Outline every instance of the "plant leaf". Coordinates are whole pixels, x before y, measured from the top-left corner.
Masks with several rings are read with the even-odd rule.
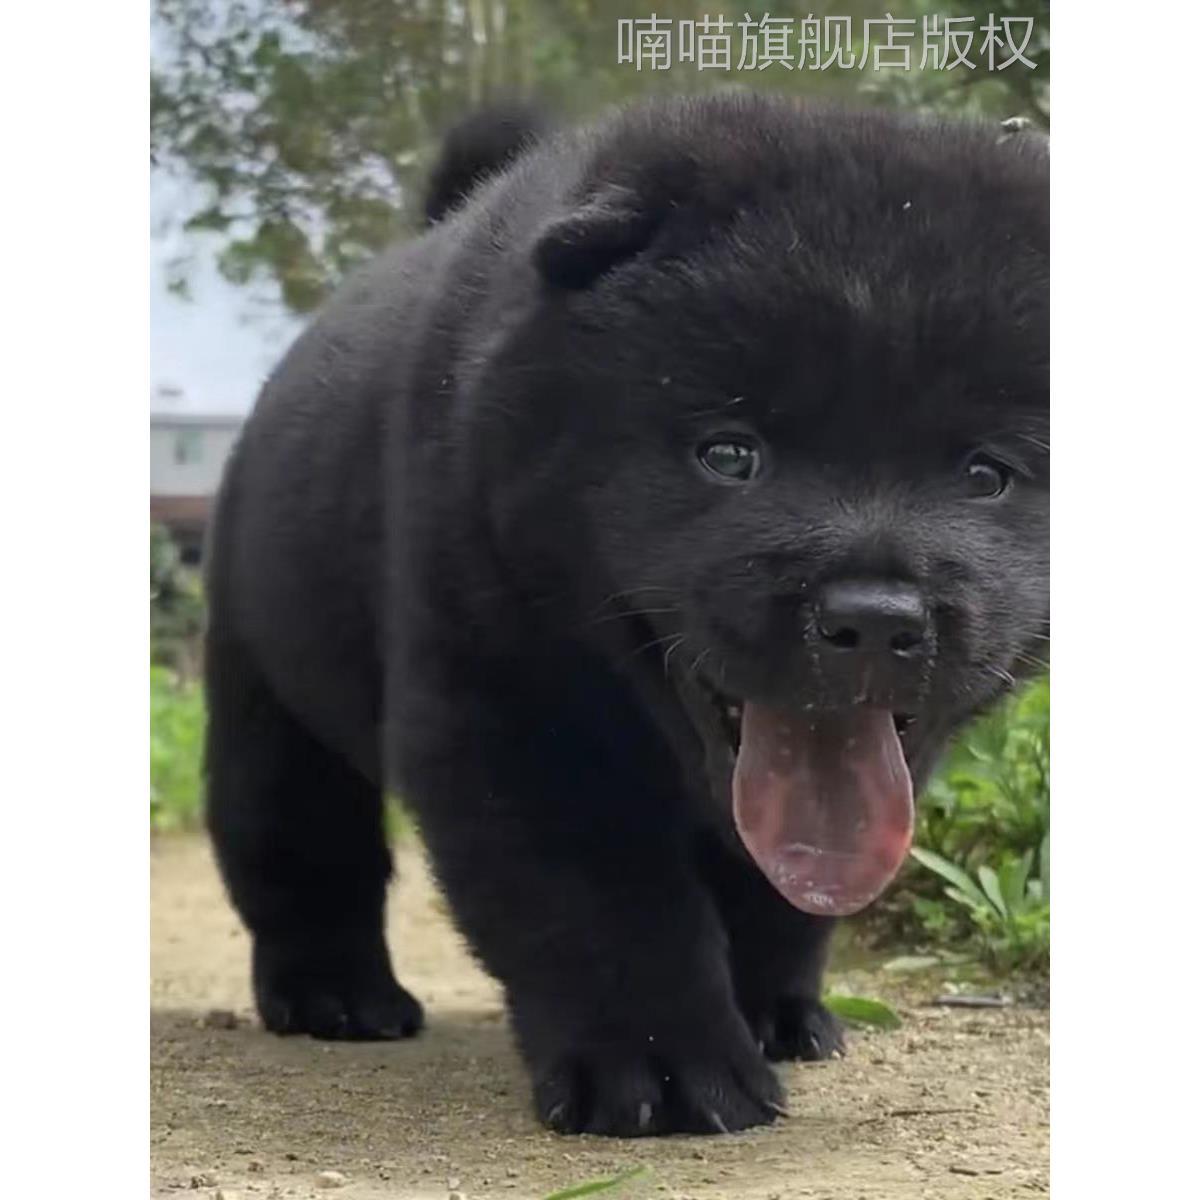
[[[995,916],[995,910],[982,893],[978,892],[973,896],[967,894],[955,887],[949,887],[945,889],[946,895],[973,913],[981,913],[987,916]]]
[[[979,868],[977,873],[985,894],[1001,917],[1008,917],[1008,910],[996,872],[991,867],[984,865]]]
[[[619,1187],[633,1178],[644,1173],[646,1169],[644,1166],[638,1166],[614,1176],[588,1181],[555,1192],[545,1197],[544,1200],[573,1200],[577,1197],[587,1196]]]
[[[924,866],[933,871],[948,882],[954,885],[971,899],[972,904],[989,907],[987,897],[965,870],[934,852],[921,847],[913,846],[910,850],[911,855]]]
[[[999,875],[1003,894],[1009,913],[1021,912],[1027,906],[1027,886],[1033,859],[1033,851],[1031,847],[1017,859],[1008,861],[1001,869]]]
[[[901,1024],[900,1018],[892,1008],[883,1002],[866,998],[834,994],[828,994],[823,997],[823,1002],[828,1009],[837,1016],[851,1023],[891,1030],[899,1028]]]

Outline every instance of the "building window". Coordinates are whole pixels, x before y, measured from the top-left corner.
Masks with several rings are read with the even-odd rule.
[[[202,460],[203,438],[203,431],[199,429],[183,429],[176,432],[174,446],[174,462],[179,465],[197,464]]]

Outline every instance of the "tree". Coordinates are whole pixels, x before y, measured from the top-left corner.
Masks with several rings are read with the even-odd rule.
[[[277,284],[283,304],[296,313],[310,312],[347,271],[415,222],[421,187],[439,132],[464,110],[501,95],[536,96],[555,112],[571,117],[640,93],[748,85],[745,73],[678,68],[667,73],[639,72],[616,62],[616,11],[608,0],[280,0],[270,6],[245,0],[155,0],[150,142],[156,170],[186,175],[197,202],[178,218],[189,230],[218,235],[221,273],[241,285],[266,280]],[[1047,121],[1049,0],[963,0],[954,11],[983,23],[988,14],[1034,17],[1036,36],[1027,52],[1038,59],[1038,70],[934,72],[762,71],[750,76],[754,86],[833,95],[868,93],[875,102],[962,111],[998,117],[1020,114]],[[923,18],[939,12],[935,0],[804,2],[661,0],[652,8],[671,21],[724,12],[732,21],[769,14],[800,21],[814,13],[850,16],[859,30],[865,17]]]

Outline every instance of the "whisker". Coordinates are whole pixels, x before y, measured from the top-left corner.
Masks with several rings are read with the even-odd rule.
[[[610,604],[619,600],[632,598],[634,596],[647,592],[658,591],[670,594],[672,589],[659,585],[645,585],[615,592],[601,600],[592,611],[599,612]]]
[[[676,645],[686,639],[686,634],[670,634],[644,643],[630,652],[626,661],[630,661],[645,651],[667,643],[673,643]]]
[[[1041,670],[1050,670],[1050,665],[1049,661],[1036,656],[1018,652],[1015,657],[1017,661]]]
[[[1009,688],[1015,688],[1017,684],[1016,678],[1009,672],[1002,668],[989,664],[986,669],[992,674],[1003,681]]]
[[[664,675],[667,675],[669,671],[669,663],[671,655],[686,641],[686,635],[680,635],[678,640],[675,642],[665,651],[663,661]]]
[[[588,627],[599,625],[625,619],[654,615],[676,614],[682,611],[677,607],[635,609],[631,610],[625,610],[597,617],[587,622]]]

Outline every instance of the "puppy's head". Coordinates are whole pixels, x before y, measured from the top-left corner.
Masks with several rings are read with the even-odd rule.
[[[539,395],[560,407],[553,476],[571,493],[554,501],[569,542],[590,545],[597,572],[581,576],[603,621],[619,616],[657,670],[665,665],[706,740],[725,754],[738,828],[759,865],[792,902],[819,912],[849,912],[875,897],[900,864],[911,833],[911,776],[924,777],[947,734],[1046,656],[1048,625],[1048,170],[1044,148],[1033,139],[1000,141],[997,129],[738,101],[685,104],[628,118],[599,153],[585,196],[541,232],[533,252],[546,289],[537,325]]]

